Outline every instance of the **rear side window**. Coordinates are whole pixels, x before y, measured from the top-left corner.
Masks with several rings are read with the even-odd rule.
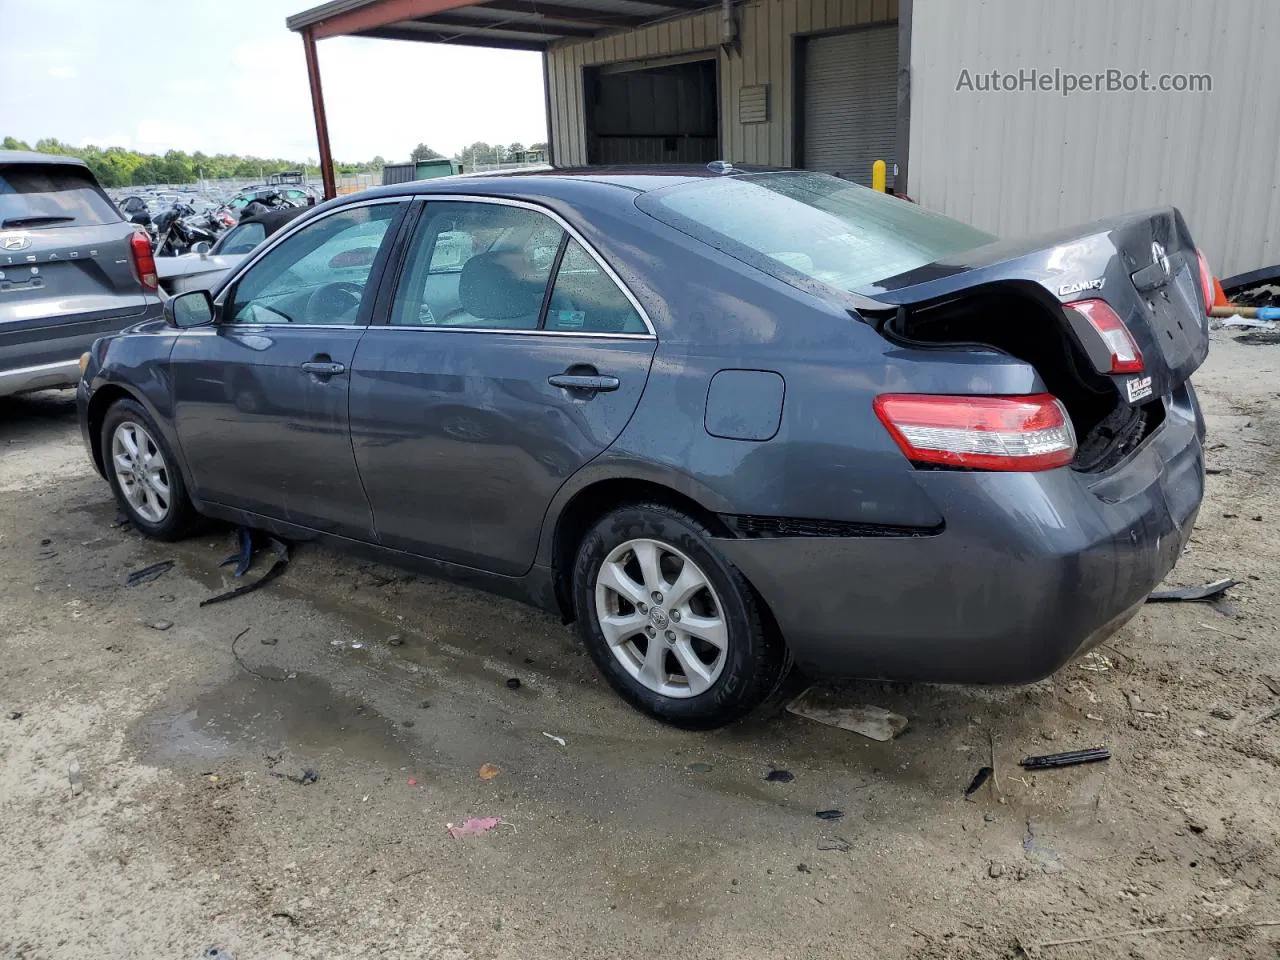
[[[217,252],[221,254],[246,254],[252,252],[266,237],[265,228],[262,223],[250,223],[239,225],[232,229],[225,237]]]
[[[993,237],[957,221],[927,211],[914,204],[825,174],[798,171],[702,179],[644,194],[636,203],[647,214],[724,252],[798,287],[797,279],[806,278],[846,292],[993,241]]]
[[[565,249],[546,315],[545,329],[563,332],[608,333],[647,333],[644,322],[623,292],[579,243],[571,239]]]
[[[68,166],[33,164],[0,167],[0,227],[28,227],[32,228],[117,223],[122,219],[116,209],[102,192],[89,170]]]

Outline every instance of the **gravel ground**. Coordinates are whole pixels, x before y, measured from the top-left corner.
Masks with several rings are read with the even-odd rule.
[[[226,586],[230,532],[222,528],[175,546],[150,543],[119,524],[107,489],[83,457],[71,398],[55,392],[0,404],[0,957],[199,957],[212,946],[237,958],[579,958],[651,956],[914,958],[1273,958],[1280,952],[1280,911],[1280,720],[1254,722],[1280,704],[1275,584],[1278,349],[1239,344],[1221,332],[1197,381],[1210,425],[1208,494],[1196,534],[1171,583],[1240,578],[1226,603],[1151,606],[1109,643],[1040,685],[1002,689],[854,683],[835,690],[850,703],[874,703],[910,716],[911,727],[894,743],[878,744],[771,709],[714,734],[668,730],[623,706],[599,679],[567,627],[512,603],[303,545],[282,578],[252,596],[201,609],[197,602]],[[1098,744],[1114,751],[1109,763],[1024,775],[1015,764],[1021,756]],[[455,840],[446,829],[471,817],[502,818],[491,832]],[[176,565],[154,581],[126,588],[126,573],[168,558]],[[998,777],[966,800],[963,790],[994,748]],[[1045,944],[1150,927],[1184,929],[1075,944]],[[766,782],[772,768],[791,771],[794,782]],[[844,819],[824,823],[814,811],[843,809]],[[81,771],[78,795],[67,774],[73,760]]]

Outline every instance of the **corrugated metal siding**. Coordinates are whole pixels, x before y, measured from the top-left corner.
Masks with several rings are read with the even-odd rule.
[[[872,164],[877,160],[885,160],[891,185],[897,127],[898,29],[892,25],[866,28],[838,34],[815,37],[806,41],[804,59],[804,141],[803,164],[807,169],[838,174],[865,185],[871,184]]]
[[[1202,0],[1128,0],[1122,4],[1075,0],[914,0],[912,21],[910,175],[907,191],[924,205],[1005,237],[1023,235],[1147,206],[1172,204],[1180,208],[1216,272],[1226,275],[1280,262],[1280,61],[1280,3],[1270,0],[1207,3]],[[1212,93],[1133,93],[974,92],[955,89],[962,70],[1015,72],[1033,67],[1040,71],[1103,72],[1110,68],[1152,74],[1209,73],[1214,81]]]
[[[582,86],[582,66],[716,49],[719,68],[721,157],[737,162],[780,165],[792,164],[793,122],[793,36],[895,20],[898,12],[897,0],[753,0],[737,8],[741,54],[729,54],[718,48],[719,13],[716,9],[582,43],[557,45],[547,53],[554,158],[559,166],[586,163]],[[739,88],[768,83],[770,107],[768,123],[739,123]]]

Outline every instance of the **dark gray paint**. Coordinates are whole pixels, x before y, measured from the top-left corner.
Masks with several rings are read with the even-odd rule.
[[[1032,367],[996,350],[923,349],[890,341],[848,309],[848,299],[804,293],[651,219],[635,208],[636,191],[672,184],[675,174],[645,173],[456,179],[409,187],[425,198],[483,194],[528,201],[560,214],[604,257],[638,299],[654,325],[657,340],[384,329],[377,309],[352,353],[350,443],[377,532],[360,533],[365,520],[347,458],[338,454],[342,414],[300,420],[309,386],[300,377],[266,392],[283,413],[262,429],[291,451],[328,449],[333,455],[280,467],[289,503],[274,502],[264,478],[229,469],[219,501],[206,498],[200,446],[212,438],[243,465],[248,456],[235,437],[253,419],[220,398],[205,412],[182,413],[185,374],[168,360],[175,333],[156,324],[100,343],[79,394],[88,436],[107,390],[126,389],[151,409],[207,514],[298,537],[322,537],[350,549],[558,609],[565,593],[555,540],[564,512],[603,481],[646,481],[691,499],[709,513],[835,520],[891,528],[895,536],[722,540],[718,545],[758,589],[802,662],[828,672],[910,679],[1027,680],[1044,675],[1086,643],[1102,639],[1171,567],[1191,528],[1202,493],[1202,424],[1185,373],[1203,354],[1202,342],[1166,366],[1166,421],[1139,453],[1100,477],[1063,470],[1026,475],[914,470],[873,415],[872,400],[882,392],[1021,394],[1045,389]],[[1130,232],[1185,229],[1175,212],[1116,221],[1103,242],[1087,230],[1043,248],[1000,244],[870,290],[885,307],[945,296],[997,278],[1050,285],[1107,274],[1106,296],[1128,311],[1120,278],[1148,264],[1127,262]],[[705,429],[710,382],[722,370],[774,370],[787,384],[777,433],[765,443],[715,437]],[[589,362],[622,381],[617,395],[578,401],[542,387],[545,377],[576,362]],[[288,360],[338,348],[331,335],[298,331]],[[751,409],[756,384],[731,381],[717,408]],[[203,343],[245,358],[219,331],[191,342],[191,364],[207,362]],[[385,306],[404,237],[388,237],[380,258],[392,264],[377,301]],[[329,490],[305,507],[311,474]],[[403,194],[400,187],[360,194],[360,200]],[[312,217],[354,201],[343,198],[320,207]]]

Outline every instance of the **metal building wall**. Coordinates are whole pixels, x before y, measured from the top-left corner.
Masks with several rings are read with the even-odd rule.
[[[924,205],[1000,235],[1015,236],[1091,220],[1115,212],[1165,204],[1179,206],[1216,272],[1224,276],[1280,261],[1280,56],[1280,1],[1126,0],[1122,3],[1082,0],[913,0],[911,58],[910,194]],[[961,70],[1010,72],[1032,68],[1082,73],[1108,70],[1211,74],[1213,93],[1119,93],[969,92],[955,89]]]
[[[737,8],[741,54],[719,50],[720,118],[721,153],[724,159],[745,163],[788,165],[792,163],[794,82],[793,58],[794,36],[892,20],[898,16],[898,0],[753,0]],[[712,10],[582,43],[561,44],[547,53],[547,75],[555,164],[565,166],[586,163],[582,79],[582,66],[718,49],[720,11]],[[742,86],[769,84],[769,121],[740,124],[737,97]]]

